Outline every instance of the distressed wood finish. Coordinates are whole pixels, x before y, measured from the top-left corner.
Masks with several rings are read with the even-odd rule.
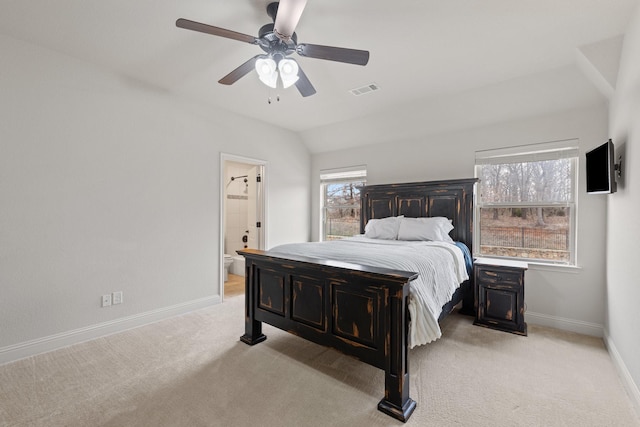
[[[465,179],[366,186],[361,188],[361,221],[360,228],[362,233],[369,219],[403,215],[407,217],[432,217],[441,216],[449,218],[455,227],[450,234],[453,240],[463,242],[473,254],[472,242],[473,234],[473,207],[474,187],[478,179]],[[462,300],[463,304],[460,312],[471,316],[475,316],[474,297],[474,292],[471,280],[464,282],[454,295],[451,302],[443,307],[443,311],[440,320],[444,317]]]
[[[415,407],[415,402],[409,398],[409,386],[407,332],[409,319],[407,305],[409,290],[408,284],[417,277],[417,273],[378,268],[332,261],[325,261],[299,256],[285,258],[271,255],[264,251],[247,249],[239,251],[246,259],[247,278],[246,282],[247,298],[245,325],[245,334],[240,338],[243,342],[253,345],[267,338],[262,334],[261,321],[322,345],[332,347],[385,371],[385,396],[379,404],[381,410],[405,422]]]
[[[237,252],[245,257],[246,281],[245,333],[240,340],[253,346],[267,338],[262,332],[262,321],[322,345],[329,346],[385,371],[385,393],[378,405],[379,410],[401,421],[407,421],[416,407],[416,402],[409,397],[409,353],[408,342],[409,320],[408,303],[410,282],[417,277],[417,273],[299,256],[278,256],[265,251],[246,249]],[[414,217],[445,216],[451,219],[455,227],[452,238],[464,242],[471,250],[473,187],[477,179],[402,184],[365,186],[361,189],[362,205],[361,232],[369,219],[401,215]],[[463,298],[466,306],[470,302],[473,314],[473,289],[467,281],[454,295],[454,299],[444,307],[442,318]]]
[[[450,235],[454,240],[464,242],[472,251],[473,188],[478,179],[462,179],[456,180],[365,186],[361,188],[362,210],[360,228],[363,232],[365,226],[369,219],[403,215],[407,217],[429,217],[442,216],[451,219],[454,227]]]
[[[524,273],[527,267],[481,264],[476,264],[474,268],[475,284],[475,298],[477,302],[477,312],[474,324],[527,336],[527,325],[524,318]]]

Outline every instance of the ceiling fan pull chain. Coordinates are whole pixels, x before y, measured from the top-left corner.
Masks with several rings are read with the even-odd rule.
[[[272,91],[269,87],[267,90],[268,98],[267,97],[268,104],[272,104]],[[278,102],[280,101],[280,97],[279,93],[276,93],[275,98],[276,102]]]

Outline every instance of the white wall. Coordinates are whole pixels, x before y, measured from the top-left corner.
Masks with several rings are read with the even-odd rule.
[[[89,337],[123,327],[219,300],[219,248],[220,152],[265,160],[269,168],[267,224],[269,242],[301,241],[309,238],[309,152],[293,133],[184,100],[69,57],[3,36],[0,37],[0,206],[0,362]],[[124,291],[124,304],[101,309],[99,296],[115,291]]]
[[[607,112],[604,104],[590,108],[498,124],[461,132],[432,135],[426,134],[420,138],[393,141],[368,147],[314,154],[312,160],[312,239],[318,240],[319,204],[319,170],[356,164],[367,164],[368,184],[422,181],[474,177],[474,154],[476,150],[578,138],[581,154],[607,140]],[[580,162],[578,202],[579,207],[577,248],[579,268],[575,269],[557,267],[547,268],[531,266],[526,275],[526,321],[602,336],[604,320],[606,196],[585,195],[584,162]]]
[[[607,281],[607,315],[606,326],[609,348],[613,355],[618,358],[623,376],[640,410],[640,345],[640,311],[637,306],[640,301],[640,281],[638,277],[638,250],[640,239],[640,228],[638,216],[640,205],[640,124],[640,4],[631,18],[628,30],[625,36],[616,90],[610,105],[610,133],[616,148],[616,157],[621,155],[623,159],[623,174],[618,183],[618,193],[608,196]]]

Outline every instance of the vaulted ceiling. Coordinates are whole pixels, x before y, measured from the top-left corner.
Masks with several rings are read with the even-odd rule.
[[[309,0],[297,27],[298,42],[370,50],[370,61],[365,67],[302,57],[295,57],[318,93],[303,99],[296,89],[268,89],[252,72],[229,87],[216,82],[246,60],[262,52],[256,45],[176,28],[176,18],[185,18],[256,36],[260,27],[271,21],[266,12],[267,0],[99,0],[3,0],[0,28],[2,34],[58,51],[172,93],[298,132],[313,152],[378,142],[392,134],[410,136],[415,123],[436,133],[522,116],[590,105],[605,100],[602,90],[581,64],[584,58],[597,61],[609,46],[613,53],[602,69],[609,70],[609,84],[615,85],[615,60],[631,10],[640,3],[636,0],[405,0],[401,1],[357,0]],[[380,90],[355,97],[349,90],[374,83]],[[592,46],[600,47],[600,53],[590,58],[586,54]]]

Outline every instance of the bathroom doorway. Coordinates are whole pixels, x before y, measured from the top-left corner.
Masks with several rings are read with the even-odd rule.
[[[266,247],[265,237],[266,221],[266,197],[265,184],[266,162],[259,160],[221,153],[221,198],[220,251],[221,255],[220,266],[220,294],[223,301],[225,296],[230,297],[244,293],[244,258],[235,252],[244,248],[262,249]]]

